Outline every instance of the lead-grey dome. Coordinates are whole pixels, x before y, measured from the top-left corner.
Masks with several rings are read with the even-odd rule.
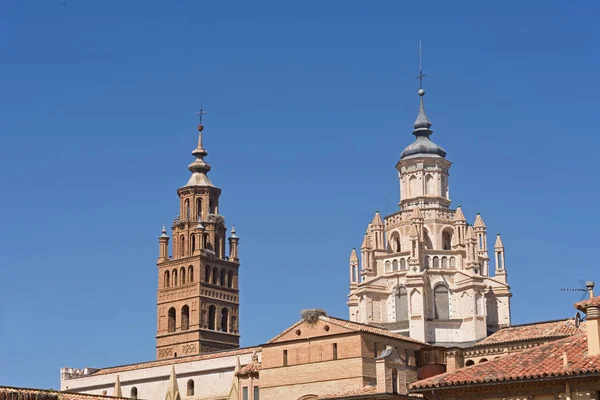
[[[400,158],[403,159],[412,156],[420,156],[433,157],[438,156],[444,158],[446,155],[446,151],[440,146],[431,141],[429,137],[433,132],[430,130],[431,124],[425,112],[424,105],[424,98],[425,92],[423,89],[419,89],[418,93],[420,97],[420,110],[414,125],[414,129],[413,133],[416,137],[415,141],[405,148],[401,154]]]

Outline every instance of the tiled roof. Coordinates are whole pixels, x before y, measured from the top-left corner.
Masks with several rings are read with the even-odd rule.
[[[166,359],[119,366],[103,368],[93,373],[94,376],[104,374],[119,373],[127,371],[163,366],[173,365],[190,362],[212,359],[224,357],[244,355],[256,351],[260,351],[261,347],[252,347],[250,348],[246,348],[208,353],[198,355]]]
[[[422,345],[426,345],[426,343],[420,341],[409,337],[392,332],[384,328],[380,328],[375,326],[350,321],[329,316],[319,316],[319,320],[355,331],[375,334],[418,344]],[[297,326],[304,322],[301,320],[267,342],[269,344],[276,342],[278,339]]]
[[[112,399],[122,399],[118,397],[95,395],[57,391],[53,390],[46,390],[26,388],[18,388],[14,387],[0,386],[0,399],[5,400],[16,398],[15,395],[22,400],[81,400]]]
[[[251,363],[249,364],[248,364],[243,367],[238,371],[237,376],[241,376],[253,374],[258,374],[260,370],[261,364],[259,363]]]
[[[572,336],[548,343],[538,347],[472,366],[463,368],[413,383],[410,389],[445,388],[450,388],[463,385],[483,383],[502,382],[506,383],[531,379],[549,378],[580,374],[600,372],[600,355],[588,356],[587,335],[581,332]]]
[[[331,399],[347,397],[352,396],[364,395],[369,394],[374,394],[378,392],[375,386],[367,386],[365,387],[359,388],[337,393],[329,394],[319,397],[319,399]]]
[[[557,338],[561,338],[570,336],[578,332],[578,328],[576,328],[573,320],[568,320],[550,321],[538,323],[513,326],[501,329],[479,342],[474,346],[482,346],[521,341]]]
[[[586,309],[591,306],[600,307],[600,296],[596,296],[596,297],[579,302],[574,305],[576,309],[580,310],[585,312]]]
[[[243,376],[253,374],[258,374],[260,370],[261,366],[261,364],[258,359],[256,352],[254,352],[252,356],[251,362],[240,369],[235,375],[238,376]]]

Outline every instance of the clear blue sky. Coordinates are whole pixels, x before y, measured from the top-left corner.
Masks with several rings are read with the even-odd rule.
[[[155,354],[157,257],[159,228],[178,213],[176,189],[186,183],[196,137],[196,111],[202,102],[207,110],[205,137],[212,182],[223,189],[221,211],[240,234],[241,280],[241,343],[246,346],[263,343],[297,320],[302,308],[322,307],[334,316],[347,317],[348,259],[377,208],[387,214],[397,210],[398,184],[394,166],[403,148],[412,141],[411,129],[417,112],[418,40],[423,40],[427,112],[433,123],[433,139],[447,150],[452,165],[450,183],[453,205],[460,203],[470,221],[480,211],[491,235],[503,233],[514,323],[570,317],[579,294],[559,292],[561,287],[578,287],[581,279],[600,279],[596,255],[598,214],[599,85],[598,2],[531,1],[465,2],[336,1],[266,2],[7,0],[1,5],[0,163],[1,179],[0,384],[57,389],[60,367],[99,367],[151,360]]]

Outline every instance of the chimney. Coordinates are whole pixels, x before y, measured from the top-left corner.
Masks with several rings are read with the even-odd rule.
[[[600,296],[594,297],[593,290],[595,282],[589,281],[585,283],[590,296],[590,298],[575,304],[575,308],[586,313],[586,326],[588,346],[588,355],[592,356],[596,355],[600,355]]]

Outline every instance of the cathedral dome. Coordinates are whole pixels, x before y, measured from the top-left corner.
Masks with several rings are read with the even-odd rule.
[[[446,157],[446,151],[440,146],[434,143],[426,136],[417,136],[415,141],[406,147],[401,154],[400,158],[403,159],[414,155],[434,157],[437,156],[442,157]]]

